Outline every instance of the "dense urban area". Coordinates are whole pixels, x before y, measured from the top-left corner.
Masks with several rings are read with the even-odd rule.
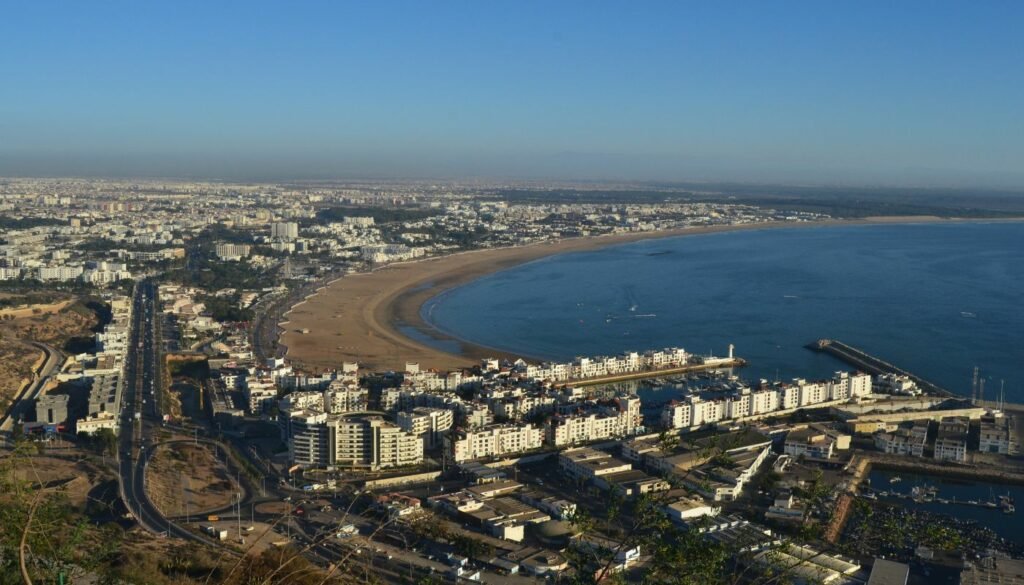
[[[837,359],[836,373],[827,379],[746,380],[741,338],[712,356],[677,348],[634,347],[632,352],[548,364],[506,355],[469,360],[464,367],[441,371],[408,359],[392,368],[370,358],[312,367],[280,341],[284,332],[300,338],[315,332],[288,326],[288,311],[336,283],[412,262],[484,250],[535,246],[586,238],[646,237],[697,230],[845,222],[894,211],[869,201],[853,211],[826,200],[725,188],[399,182],[246,184],[54,179],[0,180],[0,386],[4,447],[0,463],[0,571],[28,583],[557,583],[1010,583],[1024,571],[1024,541],[1003,537],[988,524],[944,515],[943,510],[972,506],[1013,523],[1016,503],[1004,486],[1024,484],[1017,410],[976,374],[969,394],[952,392],[839,340],[806,341]],[[987,480],[1002,487],[959,500],[912,476]],[[907,205],[901,213],[973,216],[987,211]]]

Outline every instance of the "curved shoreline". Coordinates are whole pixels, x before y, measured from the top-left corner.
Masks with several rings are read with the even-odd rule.
[[[556,254],[585,251],[645,240],[737,231],[867,225],[982,222],[998,220],[952,219],[932,217],[879,217],[860,220],[833,220],[818,222],[776,222],[684,228],[651,232],[640,232],[579,238],[514,247],[476,250],[411,262],[390,264],[370,272],[348,275],[327,284],[285,313],[280,343],[287,348],[286,356],[301,368],[314,371],[338,367],[344,362],[357,362],[371,370],[403,370],[406,362],[415,362],[426,368],[449,370],[473,365],[485,357],[513,357],[506,352],[482,346],[449,335],[422,319],[421,309],[430,300],[450,290],[484,276]],[[450,351],[438,348],[446,345]]]

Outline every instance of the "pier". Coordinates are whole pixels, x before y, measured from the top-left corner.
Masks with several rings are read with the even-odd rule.
[[[981,500],[977,499],[963,500],[958,500],[955,496],[951,498],[944,498],[940,497],[934,492],[921,492],[921,494],[906,493],[893,490],[885,490],[872,487],[866,493],[871,494],[875,497],[899,499],[912,501],[916,503],[933,503],[947,505],[956,505],[981,508],[1002,511],[1008,514],[1013,512],[1006,511],[996,500]]]
[[[806,347],[813,350],[829,354],[844,362],[872,375],[887,374],[903,375],[914,381],[925,393],[945,397],[956,397],[956,394],[948,390],[903,369],[854,347],[837,340],[827,339],[820,339]]]

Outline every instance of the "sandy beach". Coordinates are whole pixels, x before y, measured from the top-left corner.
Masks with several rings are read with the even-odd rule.
[[[426,368],[446,370],[469,366],[488,356],[506,357],[505,353],[452,338],[425,323],[419,314],[423,304],[436,295],[482,276],[554,254],[589,250],[641,240],[723,232],[786,228],[794,229],[826,226],[895,223],[923,223],[960,221],[933,217],[878,217],[861,220],[840,220],[820,222],[777,222],[740,225],[700,227],[580,238],[509,248],[478,250],[412,262],[387,265],[372,272],[348,275],[320,289],[286,314],[281,341],[287,348],[287,356],[297,367],[314,371],[338,367],[344,362],[358,362],[362,367],[377,371],[402,370],[407,362],[415,362]],[[437,340],[453,350],[446,352],[424,343],[423,339]]]

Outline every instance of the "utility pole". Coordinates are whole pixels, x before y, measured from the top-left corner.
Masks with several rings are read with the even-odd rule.
[[[240,510],[241,498],[241,493],[237,491],[236,495],[237,499],[237,511],[236,513],[237,529],[239,537],[239,541],[241,542],[243,541],[241,529],[240,524],[240,518],[241,514]]]

